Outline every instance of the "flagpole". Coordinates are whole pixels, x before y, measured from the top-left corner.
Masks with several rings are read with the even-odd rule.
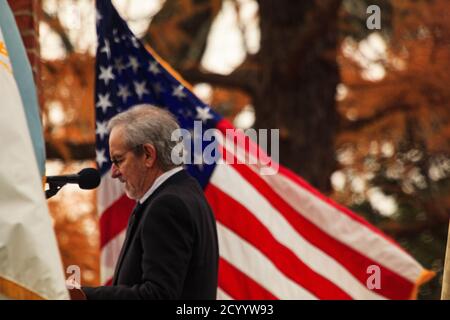
[[[449,222],[449,227],[447,243],[446,254],[444,267],[443,278],[442,287],[441,300],[450,300],[450,224]]]

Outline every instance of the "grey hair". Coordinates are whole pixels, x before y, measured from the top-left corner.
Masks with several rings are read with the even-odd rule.
[[[172,149],[177,145],[178,141],[172,141],[171,136],[174,131],[180,128],[174,116],[169,112],[161,108],[148,104],[141,104],[135,106],[128,110],[117,115],[110,119],[107,128],[109,132],[115,127],[120,126],[124,128],[124,141],[127,146],[131,148],[135,148],[134,152],[137,153],[144,151],[138,148],[144,144],[149,143],[155,147],[157,155],[157,162],[162,171],[167,171],[179,165],[174,164],[171,158]]]

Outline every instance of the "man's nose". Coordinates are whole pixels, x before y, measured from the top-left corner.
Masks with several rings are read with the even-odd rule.
[[[111,169],[111,177],[114,178],[118,178],[120,175],[120,171],[118,167],[114,164],[112,164]]]

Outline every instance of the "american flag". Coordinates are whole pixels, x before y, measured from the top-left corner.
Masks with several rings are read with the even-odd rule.
[[[97,26],[98,44],[96,64],[96,136],[97,140],[96,161],[103,177],[98,192],[98,207],[101,237],[101,282],[110,285],[114,269],[125,235],[128,218],[135,202],[127,198],[120,184],[110,177],[111,163],[109,159],[107,120],[136,104],[149,103],[165,108],[174,114],[183,129],[193,132],[195,120],[201,123],[202,133],[209,129],[216,129],[214,142],[220,151],[219,156],[228,160],[220,164],[195,163],[186,167],[190,174],[198,179],[215,214],[217,221],[220,254],[218,299],[407,299],[416,297],[418,286],[433,276],[393,241],[356,214],[325,197],[299,177],[280,165],[277,174],[268,175],[261,174],[267,155],[251,140],[238,131],[237,138],[227,138],[226,129],[233,129],[230,123],[215,112],[192,93],[190,86],[177,75],[159,58],[151,54],[133,34],[110,1],[97,1]],[[194,159],[201,155],[207,145],[201,143],[201,149],[193,154]]]

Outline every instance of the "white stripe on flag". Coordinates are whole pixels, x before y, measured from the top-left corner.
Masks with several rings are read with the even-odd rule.
[[[120,253],[126,234],[126,229],[116,236],[103,247],[101,251],[101,259],[100,257],[101,265],[101,284],[104,284],[112,278],[114,273],[115,267],[119,257]]]
[[[269,202],[231,167],[227,164],[217,165],[210,181],[213,185],[237,201],[246,208],[268,229],[275,239],[290,250],[304,263],[319,274],[333,282],[337,286],[354,298],[365,299],[382,299],[381,296],[370,290],[355,278],[351,273],[335,260],[303,238]]]
[[[218,286],[217,293],[217,300],[234,300],[233,298],[226,293],[219,287]]]
[[[423,269],[419,263],[407,253],[380,235],[374,232],[365,225],[353,219],[319,198],[308,190],[300,186],[284,175],[278,173],[275,175],[259,175],[262,179],[266,181],[277,194],[301,215],[329,235],[339,241],[363,255],[375,261],[407,279],[413,283],[415,283],[422,273]],[[227,148],[227,151],[234,154],[240,161],[244,161],[246,152],[242,147],[237,146],[237,154]],[[254,172],[259,173],[260,168],[256,165],[248,165]],[[256,158],[248,153],[251,163],[256,163]],[[218,141],[223,141],[225,137],[221,134]],[[359,242],[354,240],[359,238]]]
[[[423,270],[420,264],[409,255],[409,254],[380,235],[374,232],[364,225],[342,213],[336,208],[319,199],[307,190],[299,186],[287,177],[281,175],[269,177],[269,176],[264,177],[271,186],[288,203],[305,217],[321,229],[346,245],[407,279],[414,284],[420,276]],[[324,217],[325,212],[329,217]],[[308,215],[302,214],[308,211]],[[356,242],[355,239],[361,239]]]
[[[103,213],[107,209],[124,194],[124,184],[117,179],[113,179],[111,176],[111,172],[110,170],[101,177],[101,181],[100,185],[97,190],[97,194],[98,198],[97,202],[98,206],[98,213],[100,218]]]
[[[268,258],[246,241],[221,224],[217,223],[220,253],[223,259],[224,259],[256,282],[277,297],[281,299],[317,299],[316,297],[280,272]]]

